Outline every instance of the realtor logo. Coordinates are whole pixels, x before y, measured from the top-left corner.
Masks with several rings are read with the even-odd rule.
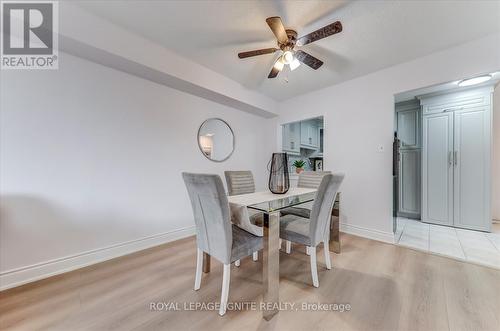
[[[58,5],[57,1],[32,1],[28,2],[14,1],[1,1],[2,30],[1,49],[1,69],[58,69],[58,39],[57,35],[58,31]]]

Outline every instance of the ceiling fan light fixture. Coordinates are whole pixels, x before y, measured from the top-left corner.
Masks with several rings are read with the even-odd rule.
[[[293,71],[294,70],[300,66],[300,61],[296,58],[294,58],[292,62],[288,65],[290,65],[290,69]]]
[[[492,75],[488,74],[486,75],[484,75],[466,79],[460,80],[462,81],[458,82],[458,86],[462,87],[475,85],[478,84],[488,81],[492,78]]]
[[[291,64],[294,59],[293,53],[290,51],[288,50],[284,52],[282,56],[282,60],[284,63],[285,64]]]
[[[325,26],[299,38],[296,30],[292,29],[286,29],[280,17],[274,16],[266,19],[267,24],[276,38],[278,48],[274,47],[242,52],[238,52],[238,57],[242,59],[280,52],[280,56],[275,61],[273,67],[266,78],[272,79],[276,78],[285,67],[285,65],[289,65],[290,70],[286,70],[287,73],[294,70],[302,64],[303,64],[315,70],[319,69],[323,65],[322,61],[302,50],[294,50],[295,46],[306,45],[338,33],[342,31],[342,25],[340,20]]]
[[[282,71],[284,67],[283,57],[280,57],[275,63],[273,67],[277,70],[280,71]]]

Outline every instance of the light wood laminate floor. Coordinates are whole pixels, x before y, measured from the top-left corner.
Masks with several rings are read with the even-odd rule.
[[[219,317],[216,311],[150,311],[150,302],[211,302],[220,300],[221,278],[221,264],[213,260],[211,274],[203,274],[201,290],[195,292],[193,288],[196,255],[195,243],[192,237],[0,293],[0,329],[37,330],[282,330],[500,330],[500,271],[425,253],[402,247],[342,234],[342,251],[340,255],[333,254],[333,268],[330,272],[325,269],[322,252],[318,251],[320,288],[312,288],[308,258],[301,247],[294,247],[292,255],[280,254],[280,296],[283,303],[348,303],[352,307],[349,312],[315,311],[282,311],[269,322],[264,322],[260,311],[228,311],[225,317]],[[239,268],[232,266],[229,302],[261,302],[261,264],[246,257]]]

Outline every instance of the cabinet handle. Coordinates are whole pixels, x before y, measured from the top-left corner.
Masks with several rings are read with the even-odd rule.
[[[290,142],[290,145],[291,149],[294,149],[294,142]]]
[[[309,143],[312,144],[312,139],[313,138],[309,137]]]
[[[454,158],[453,156],[454,162],[454,166],[457,166],[458,162],[458,151],[454,151]]]
[[[448,165],[451,166],[452,166],[453,162],[453,152],[451,151],[449,151],[448,156]]]
[[[443,112],[447,112],[461,110],[465,108],[463,107],[459,107],[461,108],[447,108],[442,111]]]

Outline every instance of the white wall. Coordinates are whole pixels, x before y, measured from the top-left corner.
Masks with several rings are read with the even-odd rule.
[[[492,218],[500,221],[500,84],[498,84],[495,89],[493,96],[493,141],[492,148],[493,146],[492,183]]]
[[[1,199],[0,238],[0,287],[7,287],[16,283],[90,263],[193,233],[192,211],[181,176],[181,171],[187,171],[223,174],[224,170],[250,169],[254,172],[257,188],[264,189],[267,177],[266,167],[275,139],[273,121],[230,108],[62,53],[59,70],[33,71],[1,71],[0,154],[0,194]],[[230,124],[236,136],[236,150],[227,162],[217,163],[207,160],[198,149],[196,136],[199,125],[209,117],[220,117]]]
[[[346,176],[342,186],[341,227],[344,231],[388,241],[392,241],[392,149],[394,118],[394,94],[401,92],[468,77],[481,73],[490,72],[500,69],[500,49],[498,45],[499,35],[493,35],[470,43],[462,45],[409,62],[395,66],[346,82],[288,100],[280,105],[280,123],[284,123],[320,115],[325,115],[325,169],[345,172]],[[383,152],[378,151],[379,146],[384,148]]]

